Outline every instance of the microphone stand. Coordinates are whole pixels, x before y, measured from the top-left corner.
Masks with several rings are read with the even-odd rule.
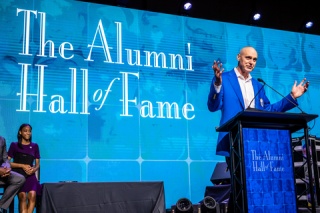
[[[291,103],[301,111],[301,113],[306,114],[297,104],[293,102],[285,96],[283,95],[275,89],[269,85],[263,80],[260,78],[257,79],[257,80],[270,88],[282,97],[284,98]]]
[[[246,109],[246,111],[263,111],[261,110],[260,110],[256,108],[252,108],[251,105],[252,103],[258,95],[263,88],[264,88],[265,84],[263,84],[263,85],[258,91],[254,97],[251,101]]]

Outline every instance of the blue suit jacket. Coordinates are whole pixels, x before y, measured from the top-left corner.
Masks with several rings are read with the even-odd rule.
[[[234,69],[230,71],[222,73],[222,85],[221,89],[219,93],[217,93],[214,86],[215,78],[213,78],[207,103],[209,111],[214,112],[221,109],[221,116],[220,125],[224,124],[227,121],[233,117],[241,111],[245,110],[244,100],[241,91],[241,89]],[[284,98],[274,104],[270,104],[270,102],[265,93],[264,87],[261,90],[255,99],[255,108],[262,110],[269,111],[280,112],[284,112],[291,109],[295,107],[294,103],[298,105],[297,101],[289,94]],[[225,132],[219,132],[218,140],[216,150],[217,155],[229,156],[230,148],[229,135]],[[252,83],[255,96],[262,86],[256,79],[252,78]]]

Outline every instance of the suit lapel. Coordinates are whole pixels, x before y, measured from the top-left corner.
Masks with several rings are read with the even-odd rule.
[[[241,90],[236,74],[234,70],[230,71],[232,72],[228,72],[230,73],[229,78],[230,84],[232,87],[240,102],[244,110],[245,107],[244,102],[244,101],[241,91]]]
[[[252,83],[254,92],[254,96],[256,96],[257,94],[257,96],[254,101],[255,101],[255,108],[259,109],[260,107],[260,103],[259,94],[258,96],[257,93],[259,90],[257,82],[252,79]]]

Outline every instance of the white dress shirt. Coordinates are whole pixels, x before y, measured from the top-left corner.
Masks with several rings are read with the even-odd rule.
[[[254,96],[254,92],[252,82],[252,76],[249,74],[248,78],[246,79],[240,74],[236,68],[234,68],[235,73],[236,73],[241,90],[244,101],[245,107],[245,109],[247,109],[251,101],[252,101],[251,105],[250,106],[251,108],[255,108],[255,102],[251,100],[253,100]],[[221,85],[219,86],[214,85],[217,93],[219,93],[221,89]]]

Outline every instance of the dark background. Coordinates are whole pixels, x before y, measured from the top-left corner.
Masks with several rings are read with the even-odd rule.
[[[80,0],[83,1],[118,6],[163,13],[178,15],[184,15],[192,17],[227,22],[239,24],[259,26],[260,27],[313,34],[320,35],[320,8],[316,5],[317,1],[306,0],[302,1],[271,1],[251,0],[243,1],[221,0],[193,0],[193,6],[190,11],[186,12],[183,9],[184,0]],[[257,22],[252,21],[252,16],[255,11],[259,11],[262,15],[261,19]],[[307,20],[311,20],[315,23],[312,29],[306,29],[304,26]]]

